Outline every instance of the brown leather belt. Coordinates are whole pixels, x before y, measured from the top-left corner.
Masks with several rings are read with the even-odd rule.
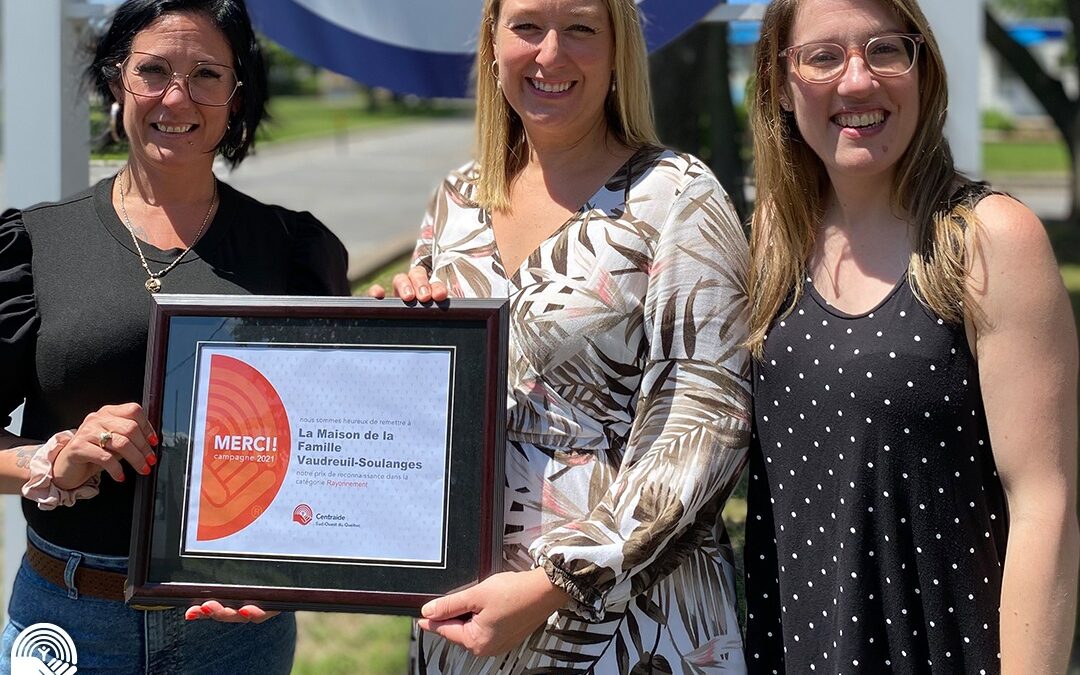
[[[80,595],[121,602],[125,601],[124,588],[126,574],[89,568],[81,564],[76,568],[74,584]],[[29,566],[41,577],[59,587],[66,588],[65,573],[67,561],[56,558],[44,552],[28,540],[26,555]]]

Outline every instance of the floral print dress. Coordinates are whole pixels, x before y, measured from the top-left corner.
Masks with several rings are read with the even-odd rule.
[[[693,157],[657,148],[642,148],[516,270],[503,269],[488,213],[472,202],[478,168],[472,163],[451,174],[436,191],[424,221],[414,260],[447,285],[453,297],[509,297],[511,302],[504,561],[510,571],[541,567],[573,600],[516,649],[498,657],[480,658],[432,633],[419,633],[413,648],[414,672],[462,673],[684,673],[743,672],[745,668],[737,616],[731,548],[719,513],[744,464],[750,434],[749,357],[745,350],[747,243],[729,199],[709,169]]]

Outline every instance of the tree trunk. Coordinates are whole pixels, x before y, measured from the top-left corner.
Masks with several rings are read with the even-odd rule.
[[[696,155],[709,165],[732,198],[741,217],[749,215],[743,189],[745,173],[742,157],[742,137],[729,86],[727,27],[721,24],[700,24],[650,57],[650,65],[658,132],[662,141],[674,149]]]
[[[700,153],[700,129],[699,116],[701,107],[698,66],[699,59],[705,46],[702,42],[702,32],[698,26],[650,56],[650,70],[657,130],[661,140],[664,144],[677,150],[696,154]]]
[[[1071,200],[1069,222],[1074,225],[1080,225],[1080,104],[1066,94],[1061,82],[1049,75],[1028,49],[1011,37],[988,8],[984,9],[986,40],[1001,58],[1002,65],[1012,69],[1042,106],[1061,134],[1069,151],[1071,171]],[[1067,4],[1071,17],[1075,20],[1080,14],[1080,2],[1070,0]]]
[[[1070,161],[1071,173],[1069,184],[1070,188],[1070,204],[1068,222],[1074,226],[1080,225],[1080,149],[1076,141],[1080,136],[1080,111],[1074,110],[1073,118],[1069,127],[1069,134],[1062,134],[1065,138]]]
[[[730,79],[728,24],[714,23],[709,26],[710,36],[708,52],[716,57],[709,60],[708,67],[703,69],[712,85],[703,87],[707,93],[709,126],[708,142],[711,150],[709,164],[731,197],[742,221],[748,218],[749,212],[744,189],[745,175],[742,151],[745,137],[735,110],[734,102],[731,95]]]

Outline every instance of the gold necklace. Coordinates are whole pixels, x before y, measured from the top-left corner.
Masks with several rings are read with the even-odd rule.
[[[209,221],[217,202],[217,180],[215,175],[213,179],[213,192],[209,208],[190,246],[186,248],[170,263],[163,269],[157,272],[152,272],[142,249],[138,238],[135,234],[126,209],[123,187],[119,185],[119,172],[114,180],[119,190],[120,198],[120,206],[124,224],[132,238],[142,265],[148,276],[144,286],[149,293],[158,293],[162,287],[161,279],[177,266],[200,238]],[[127,186],[130,191],[131,179],[130,168],[125,166],[121,173],[127,173]]]

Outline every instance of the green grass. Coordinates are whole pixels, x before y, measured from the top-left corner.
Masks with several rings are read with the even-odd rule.
[[[373,111],[365,110],[365,101],[357,95],[338,99],[295,96],[279,96],[271,99],[270,106],[271,119],[260,131],[259,139],[269,142],[281,142],[316,137],[419,119],[450,116],[458,113],[460,109],[449,107],[422,107],[410,108],[400,105],[388,104]]]
[[[1075,301],[1080,295],[1080,265],[1074,264],[1066,264],[1061,266],[1061,271],[1066,287]]]
[[[297,616],[298,626],[298,640],[293,675],[352,675],[360,673],[367,675],[399,675],[407,671],[410,619],[406,617],[299,612]]]
[[[411,252],[386,264],[382,267],[359,279],[353,284],[353,295],[366,296],[368,288],[374,284],[383,286],[388,294],[392,295],[392,279],[395,274],[407,271],[412,257]]]
[[[983,169],[987,174],[1018,173],[1063,173],[1069,170],[1069,160],[1066,147],[1063,142],[1043,141],[996,141],[983,143]]]
[[[408,106],[392,102],[385,103],[372,110],[367,109],[366,99],[358,95],[337,98],[306,96],[274,96],[268,105],[271,119],[261,124],[257,137],[260,144],[268,144],[329,136],[363,129],[380,127],[408,121],[465,114],[467,109],[454,105],[436,105]],[[112,145],[92,153],[93,159],[124,159],[127,151],[126,144]],[[96,109],[91,113],[91,136],[96,139],[105,128],[106,119],[103,111]]]

